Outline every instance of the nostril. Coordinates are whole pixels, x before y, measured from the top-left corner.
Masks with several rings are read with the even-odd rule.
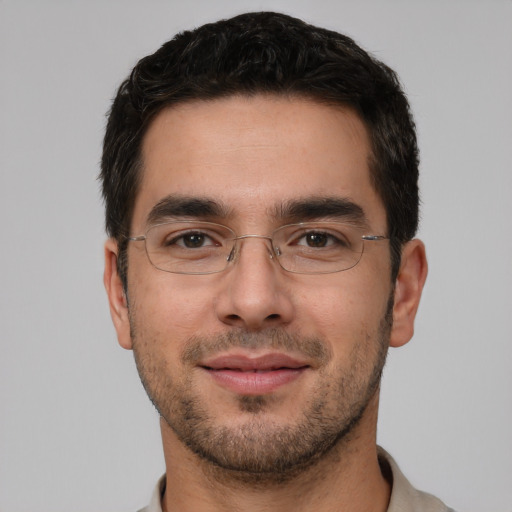
[[[270,314],[272,315],[268,315],[267,318],[269,320],[273,320],[281,318],[279,314]]]

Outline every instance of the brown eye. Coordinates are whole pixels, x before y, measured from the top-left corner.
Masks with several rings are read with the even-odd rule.
[[[299,247],[319,248],[330,248],[346,246],[341,234],[337,236],[330,232],[318,231],[308,231],[297,237],[295,245]]]
[[[329,236],[323,233],[308,233],[305,237],[305,241],[308,246],[313,247],[325,247],[329,242]]]
[[[198,248],[203,246],[207,237],[203,234],[199,233],[191,233],[193,234],[188,234],[183,236],[182,238],[183,242],[183,245],[188,248]]]
[[[211,236],[203,232],[199,231],[197,232],[172,233],[174,234],[167,236],[163,245],[167,248],[198,249],[221,245],[215,241]]]

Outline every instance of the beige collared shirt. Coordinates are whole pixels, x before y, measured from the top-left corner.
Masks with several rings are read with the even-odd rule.
[[[425,492],[419,491],[412,487],[391,456],[379,447],[379,460],[382,467],[387,465],[391,473],[393,482],[389,506],[387,512],[455,512],[450,508],[445,505],[437,498]],[[153,493],[150,504],[138,512],[162,512],[161,503],[161,497],[165,488],[165,474],[160,479]]]

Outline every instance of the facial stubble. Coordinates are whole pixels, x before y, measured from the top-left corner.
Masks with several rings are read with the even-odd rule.
[[[180,378],[172,375],[163,358],[159,358],[151,349],[157,341],[139,336],[135,315],[129,315],[136,364],[145,390],[161,416],[180,441],[205,462],[240,479],[257,482],[266,480],[283,481],[308,468],[337,447],[347,442],[378,390],[387,353],[392,322],[393,294],[377,329],[373,335],[367,333],[364,341],[353,347],[348,363],[336,376],[329,375],[325,369],[332,356],[325,342],[317,338],[306,338],[292,335],[281,329],[276,329],[255,333],[235,330],[220,336],[205,338],[192,337],[186,343],[180,359],[183,368],[191,368],[204,356],[234,347],[257,348],[270,348],[287,352],[292,351],[304,354],[317,366],[318,378],[314,389],[310,393],[296,422],[284,424],[271,420],[267,412],[274,403],[272,395],[242,396],[237,397],[238,408],[244,420],[236,425],[226,424],[206,407],[199,388],[193,384],[194,370],[184,373]]]

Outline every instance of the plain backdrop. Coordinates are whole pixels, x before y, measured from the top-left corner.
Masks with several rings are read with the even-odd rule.
[[[422,220],[420,234],[427,246],[431,269],[412,342],[390,353],[383,383],[378,442],[393,454],[412,483],[435,494],[461,512],[512,512],[512,341],[510,331],[512,312],[512,205],[512,1],[409,1],[281,0],[197,1],[150,0],[86,1],[0,0],[0,133],[1,211],[0,469],[0,512],[133,511],[147,503],[155,481],[164,470],[157,415],[140,385],[131,354],[117,345],[102,284],[103,213],[97,177],[106,112],[118,85],[139,58],[155,50],[178,31],[249,10],[278,10],[347,34],[399,72],[415,113],[421,149]]]

